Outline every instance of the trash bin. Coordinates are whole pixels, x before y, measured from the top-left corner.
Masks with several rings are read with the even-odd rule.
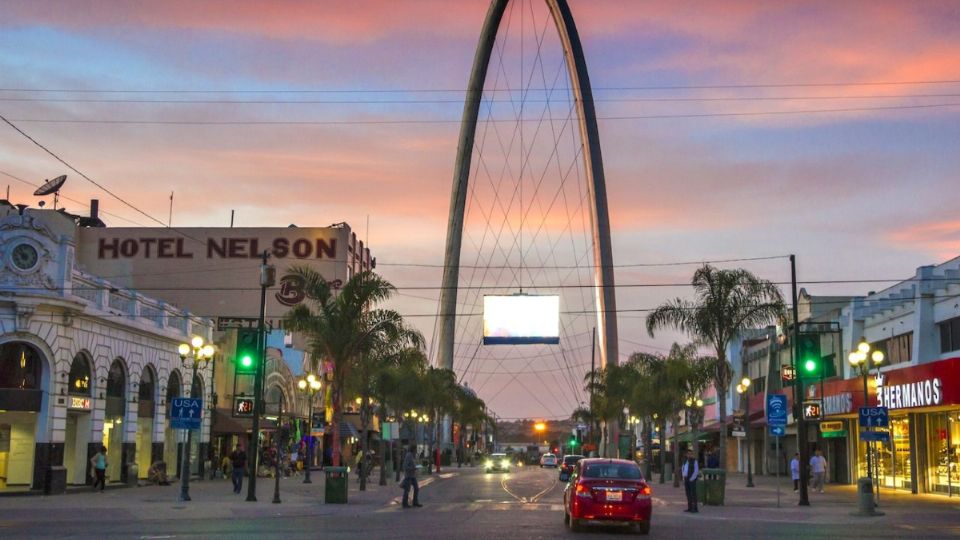
[[[725,483],[726,471],[721,469],[700,469],[700,478],[698,481],[698,500],[704,504],[709,505],[724,505],[725,493]]]
[[[348,467],[325,467],[325,496],[324,500],[325,504],[346,504],[348,501],[347,493],[348,487]]]

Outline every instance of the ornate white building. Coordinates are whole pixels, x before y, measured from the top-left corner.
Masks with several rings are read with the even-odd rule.
[[[211,322],[135,291],[113,286],[109,281],[82,272],[75,264],[78,221],[89,220],[58,211],[18,208],[0,201],[0,489],[41,489],[55,493],[65,490],[66,485],[90,483],[89,460],[102,444],[108,448],[108,481],[132,482],[145,477],[150,464],[163,459],[172,473],[178,470],[178,431],[170,429],[166,416],[171,398],[188,394],[189,371],[183,366],[176,347],[197,334],[209,342],[213,335]],[[205,414],[204,426],[191,451],[195,472],[210,437],[209,414]],[[212,368],[208,365],[192,383],[210,409]]]

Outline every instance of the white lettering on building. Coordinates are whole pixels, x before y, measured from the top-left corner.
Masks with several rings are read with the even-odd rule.
[[[823,402],[824,415],[844,414],[853,411],[852,402],[852,394],[848,392],[844,392],[839,394],[824,397]]]
[[[942,382],[940,378],[927,379],[920,381],[908,383],[886,386],[884,378],[877,378],[877,404],[892,409],[923,407],[939,405],[942,401]]]

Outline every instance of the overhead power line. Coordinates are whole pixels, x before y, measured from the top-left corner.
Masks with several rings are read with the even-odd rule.
[[[355,120],[181,120],[74,119],[14,118],[16,122],[42,124],[119,125],[160,125],[183,126],[320,126],[363,125],[406,125],[459,124],[461,119],[377,119]],[[613,121],[698,118],[708,118],[793,115],[879,111],[911,110],[945,108],[960,106],[960,102],[947,103],[863,107],[846,107],[840,108],[763,111],[635,115],[611,116],[596,116],[599,121]],[[520,119],[485,119],[489,123],[515,123],[563,122],[559,119],[546,120],[530,118]]]
[[[99,89],[85,88],[72,88],[2,87],[0,91],[19,92],[73,93],[88,94],[94,93],[165,94],[171,93],[190,94],[261,94],[265,93],[288,94],[298,93],[307,94],[374,93],[405,93],[466,92],[465,88],[376,88],[302,89],[279,88],[273,89],[132,89],[106,88]],[[651,85],[592,87],[592,91],[679,90],[714,89],[782,88],[845,87],[956,84],[960,84],[960,78],[939,80],[885,81],[864,81],[842,82],[834,81],[810,83],[745,83],[723,84],[681,85]],[[548,91],[548,88],[531,87],[526,91]],[[498,89],[497,92],[514,92],[514,89]],[[559,91],[569,91],[571,88],[555,88]]]

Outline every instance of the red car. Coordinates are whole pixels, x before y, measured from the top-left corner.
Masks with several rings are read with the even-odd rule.
[[[572,531],[580,531],[583,525],[590,523],[611,524],[624,524],[635,527],[641,534],[649,534],[652,509],[651,488],[645,481],[637,464],[629,460],[592,458],[580,460],[575,467],[570,480],[564,492],[564,521]]]

